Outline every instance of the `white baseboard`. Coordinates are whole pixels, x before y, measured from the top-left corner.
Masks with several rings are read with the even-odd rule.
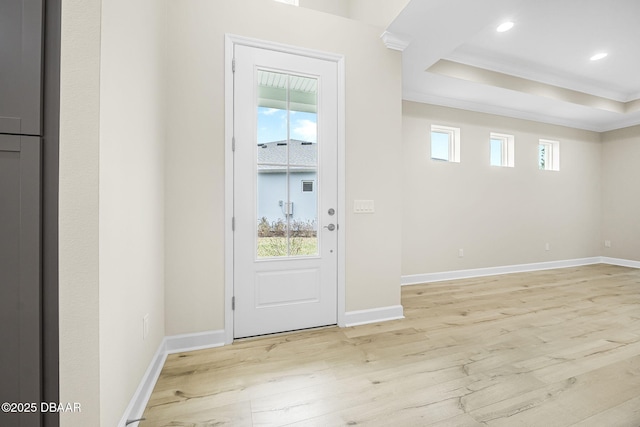
[[[151,362],[117,427],[125,427],[127,420],[135,420],[141,418],[148,402],[168,354],[218,347],[225,345],[226,333],[223,329],[198,333],[169,336],[164,338]],[[404,318],[402,305],[398,305],[366,310],[354,311],[345,313],[345,327],[399,319]],[[138,427],[138,421],[128,425],[134,427]]]
[[[123,427],[127,424],[128,420],[135,420],[141,418],[161,371],[167,356],[165,349],[166,337],[161,342],[137,389],[130,401],[123,416],[118,424],[118,427]],[[133,422],[127,426],[137,427],[139,422]]]
[[[605,257],[590,257],[577,259],[545,262],[483,268],[452,271],[401,276],[401,286],[469,278],[533,271],[572,267],[597,264],[602,263],[636,268],[640,268],[640,262],[628,260]]]
[[[219,347],[225,344],[225,330],[215,330],[197,333],[177,335],[165,337],[166,345],[166,353],[171,354],[180,352],[191,351],[209,348]]]
[[[635,268],[640,269],[640,261],[629,260],[607,257],[601,257],[602,263],[627,267]]]
[[[217,330],[198,333],[168,336],[163,339],[129,404],[117,427],[125,427],[128,420],[133,420],[140,419],[143,414],[168,355],[175,353],[217,347],[224,345],[225,341],[225,330]],[[133,422],[126,427],[137,427],[139,422]]]
[[[396,305],[394,306],[390,306],[364,310],[345,312],[345,327],[348,327],[366,324],[400,319],[404,318],[402,305]]]
[[[593,257],[571,260],[555,261],[514,265],[483,268],[452,271],[411,275],[406,275],[401,277],[401,285],[407,285],[461,279],[513,273],[533,271],[580,266],[601,263],[601,257]]]

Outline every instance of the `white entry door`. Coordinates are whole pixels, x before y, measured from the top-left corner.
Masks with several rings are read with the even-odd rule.
[[[234,338],[244,337],[328,325],[337,324],[337,216],[337,104],[338,100],[337,63],[330,61],[236,44],[234,51],[234,213]]]

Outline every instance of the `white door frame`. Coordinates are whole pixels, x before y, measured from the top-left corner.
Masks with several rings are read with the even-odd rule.
[[[345,194],[345,75],[344,56],[292,46],[243,37],[225,33],[225,217],[225,292],[224,296],[225,318],[224,332],[226,345],[232,343],[234,338],[232,299],[234,292],[234,242],[232,226],[234,211],[234,160],[232,144],[234,125],[234,109],[233,68],[234,46],[241,45],[336,62],[338,71],[338,103],[337,107],[338,163],[338,199],[336,221],[339,226],[338,239],[337,268],[337,316],[338,326],[345,327],[345,301],[346,296],[345,287],[345,230],[346,209]]]

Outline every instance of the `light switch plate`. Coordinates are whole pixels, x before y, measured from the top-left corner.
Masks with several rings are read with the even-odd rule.
[[[372,200],[354,200],[354,213],[374,213],[375,211],[374,205],[374,201]]]

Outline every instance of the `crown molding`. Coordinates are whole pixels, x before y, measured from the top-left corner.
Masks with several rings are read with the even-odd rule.
[[[411,41],[407,36],[389,32],[390,31],[385,31],[380,37],[387,48],[400,51],[404,51]]]

